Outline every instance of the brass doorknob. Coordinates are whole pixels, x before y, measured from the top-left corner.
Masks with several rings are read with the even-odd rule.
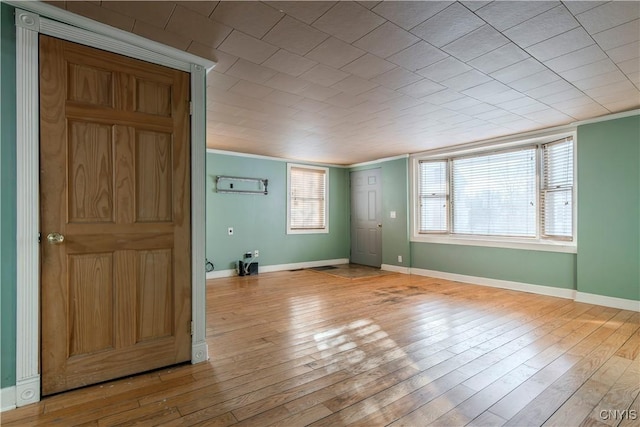
[[[54,232],[47,235],[47,241],[51,244],[59,244],[63,243],[65,239],[63,235],[57,232]]]
[[[382,228],[382,224],[380,223],[376,225],[379,227],[377,228]]]

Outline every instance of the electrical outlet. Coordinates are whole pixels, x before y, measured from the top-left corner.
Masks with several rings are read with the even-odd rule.
[[[229,236],[233,235],[234,231],[233,227],[228,227],[228,234]]]
[[[251,252],[247,252],[244,254],[244,258],[247,259],[252,257],[252,253]]]
[[[398,255],[397,259],[399,263],[402,263],[403,262],[403,258],[402,255]]]
[[[259,257],[259,250],[255,250],[254,252],[254,256],[255,258]]]

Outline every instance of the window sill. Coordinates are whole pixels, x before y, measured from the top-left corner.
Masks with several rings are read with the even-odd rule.
[[[551,241],[532,239],[518,239],[491,237],[484,236],[476,238],[467,236],[461,237],[437,235],[421,235],[412,235],[411,242],[446,244],[474,246],[502,248],[567,253],[577,253],[577,247],[576,242]]]
[[[287,229],[287,234],[328,234],[329,232],[328,228],[324,228],[326,229]]]

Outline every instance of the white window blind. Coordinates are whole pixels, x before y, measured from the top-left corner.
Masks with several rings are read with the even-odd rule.
[[[557,238],[571,240],[573,232],[573,181],[574,177],[573,164],[573,138],[568,138],[552,142],[544,145],[542,149],[542,172],[541,195],[541,226],[543,238]]]
[[[536,237],[536,174],[535,147],[516,150],[456,159],[452,160],[453,233],[476,235]]]
[[[292,230],[318,230],[326,228],[326,192],[327,172],[326,168],[309,168],[301,166],[291,166],[289,178],[290,193],[289,214],[289,228]]]
[[[419,164],[419,203],[420,205],[419,232],[446,232],[448,227],[447,214],[447,160],[441,161],[421,161]]]

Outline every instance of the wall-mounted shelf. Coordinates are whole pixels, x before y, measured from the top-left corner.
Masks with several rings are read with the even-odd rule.
[[[220,176],[216,176],[216,193],[239,194],[251,194],[268,195],[268,179],[242,177]],[[258,184],[254,186],[258,189],[253,189],[252,184]]]

